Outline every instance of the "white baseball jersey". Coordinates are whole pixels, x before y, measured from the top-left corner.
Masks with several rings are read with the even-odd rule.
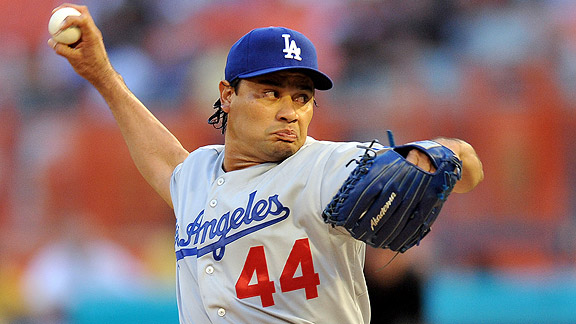
[[[297,153],[280,163],[266,163],[231,172],[223,172],[224,145],[213,145],[199,148],[174,170],[171,182],[171,194],[177,220],[175,242],[177,265],[177,294],[180,322],[187,324],[224,323],[370,323],[369,301],[363,271],[366,244],[352,238],[345,230],[323,223],[322,212],[356,164],[346,165],[349,161],[362,155],[364,150],[356,146],[360,143],[340,143],[314,140],[310,137]]]

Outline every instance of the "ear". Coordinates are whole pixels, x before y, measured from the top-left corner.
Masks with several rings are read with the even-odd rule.
[[[235,92],[234,88],[230,85],[228,81],[224,80],[219,83],[219,86],[221,106],[221,107],[224,112],[229,113],[232,96]]]

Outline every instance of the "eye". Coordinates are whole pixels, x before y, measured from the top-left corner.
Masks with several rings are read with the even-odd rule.
[[[267,90],[265,91],[264,92],[264,97],[267,98],[273,99],[278,97],[278,95],[277,91],[271,90]]]
[[[299,103],[302,104],[306,104],[310,99],[310,97],[308,95],[304,94],[299,94],[301,95],[297,95],[294,99],[294,101]]]

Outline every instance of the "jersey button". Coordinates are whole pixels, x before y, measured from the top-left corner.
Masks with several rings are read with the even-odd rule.
[[[225,316],[226,312],[227,311],[223,308],[219,308],[217,312],[218,316],[222,317]]]
[[[217,200],[215,199],[211,200],[209,203],[210,207],[216,207],[217,203]]]
[[[214,267],[210,266],[207,266],[205,270],[206,273],[211,275],[212,274],[214,273]]]
[[[224,178],[218,178],[217,181],[217,185],[220,186],[224,184],[225,180]]]

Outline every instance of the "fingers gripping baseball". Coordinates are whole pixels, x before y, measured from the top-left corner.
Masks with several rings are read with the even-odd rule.
[[[57,42],[53,39],[49,39],[48,43],[54,50],[57,54],[66,58],[77,73],[95,85],[102,82],[109,74],[113,73],[113,69],[108,59],[102,38],[102,34],[95,24],[87,8],[88,7],[72,4],[64,4],[52,10],[53,12],[65,7],[70,7],[77,10],[82,14],[79,16],[69,16],[65,19],[59,29],[64,30],[70,27],[74,26],[79,28],[81,32],[81,37],[79,41],[72,46]]]

